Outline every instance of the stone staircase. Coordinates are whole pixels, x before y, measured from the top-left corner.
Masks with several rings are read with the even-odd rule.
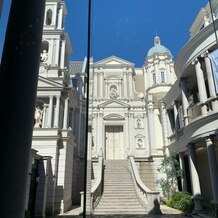
[[[135,189],[130,170],[129,169],[127,160],[105,160],[104,182],[104,186],[103,195],[99,203],[94,211],[94,215],[99,215],[120,214],[118,215],[127,214],[147,214],[146,210],[141,204],[138,199],[136,195]]]

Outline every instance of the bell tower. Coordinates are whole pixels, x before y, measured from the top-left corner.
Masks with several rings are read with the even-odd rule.
[[[67,13],[65,2],[61,0],[47,0],[46,3],[44,19],[44,24],[42,41],[41,52],[39,75],[45,77],[50,78],[54,80],[61,81],[68,84],[69,78],[67,70],[69,63],[69,56],[72,51],[71,45],[68,34],[64,32],[64,19]]]

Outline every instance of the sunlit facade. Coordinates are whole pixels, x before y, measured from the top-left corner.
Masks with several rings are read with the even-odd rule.
[[[101,202],[106,198],[104,193],[99,192],[99,186],[107,182],[107,169],[117,164],[124,167],[125,163],[130,166],[129,170],[133,175],[133,179],[137,185],[136,189],[137,197],[147,212],[151,209],[154,199],[149,199],[148,191],[159,199],[160,188],[157,181],[165,175],[158,172],[164,156],[167,152],[167,134],[166,130],[167,122],[165,118],[165,109],[163,99],[175,81],[176,77],[174,71],[173,57],[169,50],[161,44],[160,37],[156,36],[154,39],[154,45],[148,52],[142,68],[136,68],[133,63],[116,56],[112,56],[96,62],[91,62],[90,96],[89,133],[89,148],[92,159],[92,169],[93,173],[91,193],[91,209],[96,215],[111,210]],[[115,197],[114,202],[115,209],[110,213],[116,213],[116,199]],[[117,208],[122,213],[132,212],[130,211],[122,211],[122,208]],[[105,170],[101,173],[103,163],[105,163]],[[114,177],[112,171],[110,177]],[[129,210],[134,210],[130,206]],[[102,208],[107,208],[104,212]],[[104,199],[99,202],[100,198]],[[145,213],[142,209],[140,212]],[[124,177],[123,182],[126,182]]]
[[[30,165],[29,181],[27,190],[27,199],[29,197],[26,207],[28,211],[36,217],[44,217],[56,213],[62,213],[70,209],[72,205],[73,160],[75,140],[71,126],[72,126],[70,118],[71,114],[75,111],[78,102],[76,90],[71,88],[69,70],[69,56],[72,50],[68,34],[64,32],[64,18],[66,14],[66,7],[64,1],[48,1],[46,2],[42,42],[37,94],[32,145],[32,168]]]

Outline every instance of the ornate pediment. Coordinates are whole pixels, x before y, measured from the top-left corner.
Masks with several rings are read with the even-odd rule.
[[[99,108],[129,108],[130,106],[130,105],[115,99],[113,99],[98,105]]]
[[[38,89],[49,88],[56,89],[60,89],[60,88],[62,89],[64,87],[63,84],[56,82],[53,81],[47,78],[46,78],[39,76],[38,79]]]
[[[95,67],[106,67],[108,64],[108,67],[116,66],[119,67],[134,67],[134,64],[133,63],[128,61],[115,56],[111,56],[109,57],[99,61],[94,64]]]

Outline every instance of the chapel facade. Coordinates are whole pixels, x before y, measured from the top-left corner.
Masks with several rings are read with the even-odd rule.
[[[75,139],[70,122],[70,117],[77,105],[77,97],[76,90],[71,88],[70,78],[68,70],[69,66],[69,56],[72,51],[72,49],[68,34],[64,30],[64,18],[67,12],[65,2],[60,0],[46,1],[42,41],[37,93],[33,135],[32,140],[32,146],[31,161],[27,191],[27,201],[26,208],[32,216],[41,217],[57,213],[62,213],[70,209],[72,205],[72,189],[73,167],[73,159],[75,143]]]
[[[154,39],[154,46],[148,52],[144,65],[140,68],[135,68],[134,64],[126,60],[113,56],[107,58],[93,63],[90,83],[91,89],[90,98],[92,102],[90,105],[91,109],[90,123],[92,126],[92,158],[97,157],[101,152],[106,160],[127,159],[128,155],[133,155],[137,158],[144,158],[155,157],[159,155],[163,156],[165,153],[166,132],[162,126],[166,122],[163,115],[164,111],[164,107],[162,103],[163,98],[175,80],[175,75],[173,66],[172,55],[168,49],[161,45],[160,37],[156,36]]]

